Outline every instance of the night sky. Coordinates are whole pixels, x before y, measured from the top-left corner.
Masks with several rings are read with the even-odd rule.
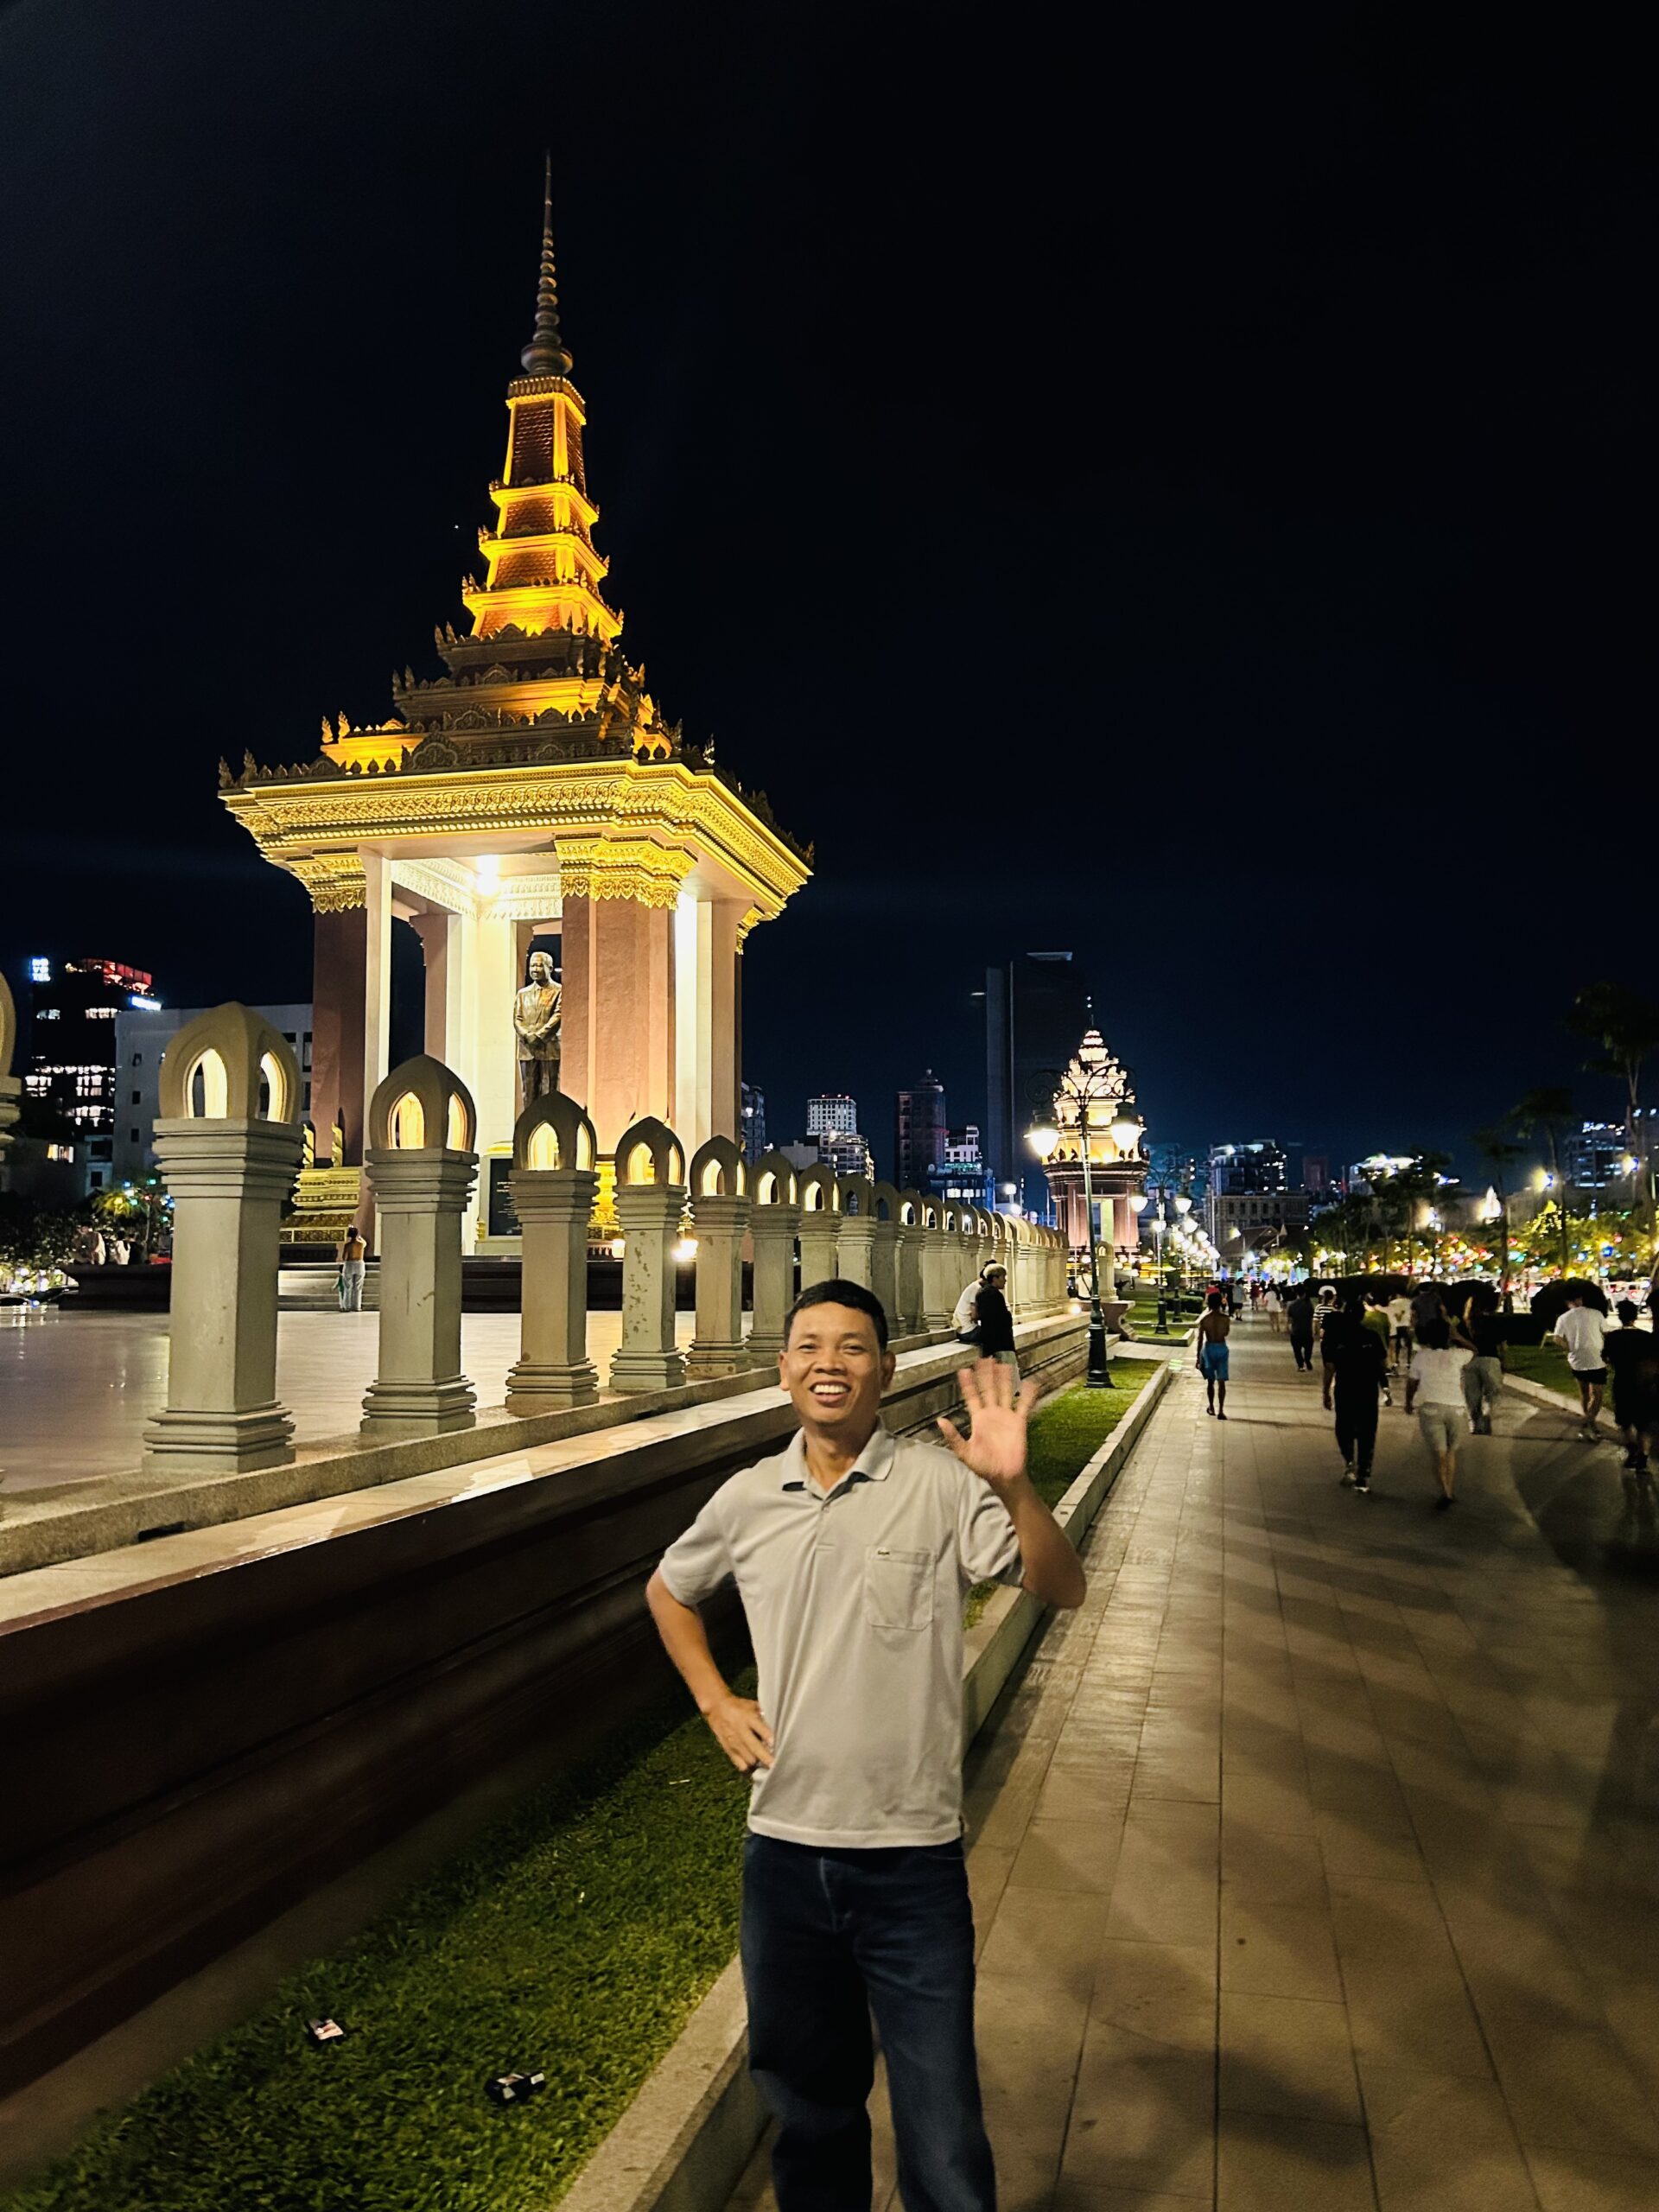
[[[810,1090],[853,1090],[886,1166],[893,1086],[931,1063],[959,1121],[982,1111],[982,969],[1013,950],[1075,947],[1157,1140],[1280,1136],[1344,1156],[1459,1140],[1534,1083],[1571,1077],[1582,1053],[1559,1026],[1574,988],[1600,973],[1649,982],[1656,762],[1636,639],[1646,622],[1646,421],[1636,377],[1649,242],[1637,65],[1586,12],[1543,19],[1534,46],[1516,16],[1337,7],[1243,11],[504,5],[32,0],[0,17],[0,489],[8,639],[0,820],[0,959],[92,952],[149,967],[170,1003],[309,996],[309,908],[219,806],[217,758],[311,759],[324,710],[379,720],[393,667],[435,672],[431,625],[452,619],[504,448],[504,390],[531,321],[543,147],[553,149],[564,331],[591,415],[588,461],[626,644],[663,703],[817,844],[817,880],[747,955],[746,1071],[766,1088],[774,1138],[795,1135]]]

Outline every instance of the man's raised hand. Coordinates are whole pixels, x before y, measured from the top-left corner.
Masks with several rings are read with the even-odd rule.
[[[966,1439],[950,1419],[940,1417],[938,1425],[950,1450],[967,1467],[997,1491],[1007,1489],[1024,1478],[1027,1468],[1028,1423],[1043,1394],[1034,1381],[1023,1384],[1016,1399],[1013,1370],[1002,1362],[982,1361],[974,1367],[959,1370],[958,1378],[972,1430]]]

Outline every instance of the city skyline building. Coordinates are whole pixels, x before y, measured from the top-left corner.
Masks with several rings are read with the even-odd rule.
[[[857,1132],[858,1120],[856,1100],[848,1094],[818,1094],[807,1099],[807,1128],[809,1135],[849,1135]]]
[[[969,1203],[994,1211],[996,1198],[995,1179],[982,1151],[982,1133],[977,1125],[969,1124],[948,1130],[941,1164],[931,1171],[928,1181],[922,1187],[926,1194],[951,1201]]]
[[[1028,1128],[1050,1113],[1053,1080],[1066,1065],[1094,1018],[1085,976],[1072,950],[1023,952],[987,969],[984,991],[986,1103],[982,1139],[984,1155],[996,1185],[1018,1193],[1039,1171],[1026,1140]]]
[[[114,1141],[118,1096],[118,1023],[122,1014],[130,1009],[156,1010],[152,972],[108,959],[71,959],[55,971],[51,960],[37,955],[29,962],[30,1056],[23,1073],[23,1094],[40,1108],[73,1127],[72,1162],[83,1196],[107,1186],[114,1178]]]
[[[896,1093],[893,1179],[898,1189],[924,1190],[929,1176],[943,1165],[948,1134],[945,1089],[942,1082],[929,1067],[918,1080]]]
[[[744,1081],[741,1085],[740,1099],[741,1144],[746,1160],[752,1166],[760,1160],[768,1148],[765,1092],[761,1086]]]

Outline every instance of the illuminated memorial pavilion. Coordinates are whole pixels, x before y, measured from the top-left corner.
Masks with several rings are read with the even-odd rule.
[[[434,632],[446,674],[393,679],[394,716],[370,729],[324,724],[321,757],[296,766],[221,768],[221,797],[268,859],[304,883],[315,913],[312,1116],[316,1161],[302,1179],[301,1217],[327,1235],[360,1203],[365,1106],[388,1065],[393,918],[412,924],[425,955],[425,1048],[462,1076],[478,1105],[478,1150],[505,1163],[521,1095],[513,1008],[532,943],[556,940],[563,973],[561,1088],[588,1108],[606,1154],[635,1117],[660,1116],[689,1147],[740,1131],[741,950],[752,927],[775,916],[810,874],[810,857],[776,826],[767,808],[670,723],[619,645],[623,617],[607,603],[582,450],[587,414],[560,330],[549,194],[533,336],[507,389],[508,439],[495,528],[479,533],[486,576],[462,582],[469,631]]]

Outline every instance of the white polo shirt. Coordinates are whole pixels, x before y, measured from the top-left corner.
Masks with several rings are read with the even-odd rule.
[[[665,1586],[682,1604],[697,1605],[734,1578],[747,1618],[759,1668],[759,1704],[774,1735],[773,1765],[754,1776],[748,1826],[760,1834],[827,1849],[935,1845],[961,1835],[963,1599],[977,1581],[1020,1582],[1023,1572],[1013,1520],[993,1491],[944,1449],[891,1436],[880,1427],[847,1476],[826,1495],[810,1482],[801,1434],[784,1450],[725,1482],[660,1561]]]

